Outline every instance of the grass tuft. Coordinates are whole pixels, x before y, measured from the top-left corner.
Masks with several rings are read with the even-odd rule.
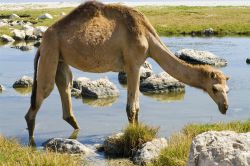
[[[79,157],[75,156],[71,156],[67,154],[51,153],[53,152],[45,151],[39,151],[29,147],[24,147],[19,144],[16,140],[12,139],[7,139],[1,136],[0,137],[0,165],[9,166],[14,166],[12,165],[19,166],[25,166],[23,165],[32,166],[59,166],[57,165],[64,166],[76,166],[81,164]]]
[[[130,125],[125,129],[124,130],[124,134],[122,138],[121,139],[123,143],[124,151],[124,156],[130,156],[138,149],[145,143],[152,140],[157,137],[157,134],[159,130],[159,128],[152,127],[141,123],[137,124],[139,125]]]
[[[177,133],[170,137],[168,141],[168,147],[163,150],[162,151],[160,156],[157,160],[153,162],[152,166],[185,166],[187,161],[190,148],[193,138],[199,134],[200,134],[207,131],[216,131],[229,130],[234,131],[240,133],[250,132],[250,120],[248,120],[244,122],[238,121],[227,123],[204,124],[192,124],[185,126],[183,130],[179,133]]]

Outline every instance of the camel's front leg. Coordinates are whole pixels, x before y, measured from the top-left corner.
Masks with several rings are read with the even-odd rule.
[[[75,130],[71,136],[69,137],[76,140],[77,136],[79,129],[77,122],[72,110],[71,92],[72,80],[72,73],[68,65],[65,64],[61,62],[58,65],[56,76],[56,84],[58,88],[61,98],[62,103],[63,115],[63,119],[69,123]]]
[[[137,124],[138,122],[139,103],[139,84],[140,80],[139,75],[139,67],[134,67],[127,70],[127,83],[128,87],[127,96],[127,105],[126,109],[129,122],[133,124]]]

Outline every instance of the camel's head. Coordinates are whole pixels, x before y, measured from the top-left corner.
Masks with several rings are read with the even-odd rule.
[[[206,90],[210,96],[215,102],[218,106],[219,109],[222,114],[226,114],[226,112],[228,108],[228,101],[227,94],[229,90],[229,89],[226,83],[229,78],[230,77],[226,77],[222,72],[216,70],[212,70],[214,71],[209,72],[209,78],[207,82],[206,89]]]

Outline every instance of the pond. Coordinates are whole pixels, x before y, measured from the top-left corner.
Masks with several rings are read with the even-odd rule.
[[[225,37],[221,38],[213,37],[209,38],[187,37],[161,37],[165,44],[174,52],[183,48],[190,48],[210,51],[215,54],[228,60],[228,66],[220,69],[227,75],[230,76],[229,85],[230,89],[229,96],[229,109],[226,115],[221,115],[216,105],[208,95],[200,90],[187,86],[185,94],[174,95],[148,96],[141,94],[140,99],[140,121],[147,124],[160,127],[160,136],[166,137],[179,130],[185,125],[189,123],[209,123],[222,121],[225,122],[235,120],[245,120],[250,118],[250,106],[249,102],[250,90],[250,65],[246,65],[245,59],[250,56],[249,48],[250,42],[250,38],[240,37]],[[21,92],[16,91],[12,88],[12,84],[19,78],[24,75],[33,76],[33,61],[36,50],[25,52],[6,46],[0,46],[0,84],[4,85],[6,90],[0,94],[0,134],[10,137],[15,137],[20,140],[22,144],[27,144],[28,138],[28,134],[24,117],[29,107],[30,99],[30,93]],[[80,76],[88,77],[92,79],[98,79],[102,77],[107,77],[116,84],[120,92],[120,97],[112,101],[98,101],[77,99],[73,98],[73,109],[81,128],[78,140],[83,143],[92,144],[101,142],[105,136],[121,131],[127,124],[126,109],[126,88],[118,83],[118,73],[107,73],[97,74],[82,72],[72,68],[75,79]],[[56,86],[51,95],[46,99],[39,112],[37,118],[35,134],[38,145],[52,137],[67,137],[71,134],[72,129],[62,118],[61,102]],[[149,59],[155,73],[161,72],[163,70],[151,59]],[[106,106],[98,107],[97,104],[102,104]]]

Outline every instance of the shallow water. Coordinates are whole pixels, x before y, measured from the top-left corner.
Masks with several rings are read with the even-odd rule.
[[[200,90],[187,86],[185,94],[180,94],[176,96],[171,95],[167,96],[148,96],[141,94],[140,101],[141,108],[140,115],[140,121],[152,125],[160,127],[160,136],[167,136],[179,130],[185,125],[189,123],[209,123],[221,121],[244,120],[250,118],[250,107],[249,103],[250,89],[250,65],[245,64],[245,59],[250,56],[249,48],[250,42],[250,38],[237,37],[213,38],[172,37],[162,37],[162,39],[170,48],[174,52],[183,48],[190,48],[210,51],[228,60],[228,66],[222,69],[227,75],[231,77],[229,84],[230,90],[229,94],[230,106],[227,115],[221,115],[218,110],[216,105],[208,95]],[[0,84],[4,85],[7,90],[0,94],[0,134],[10,137],[15,137],[21,140],[23,144],[27,144],[27,137],[26,124],[24,118],[30,102],[30,94],[22,93],[16,91],[12,88],[12,84],[19,78],[24,75],[32,76],[33,72],[33,61],[35,50],[27,52],[25,52],[5,46],[0,46]],[[79,140],[84,143],[92,144],[101,142],[105,136],[115,132],[118,132],[127,125],[127,120],[125,108],[126,104],[126,88],[119,84],[117,77],[117,73],[110,73],[96,74],[86,73],[73,69],[74,77],[82,76],[94,79],[107,76],[110,80],[116,84],[119,89],[121,94],[118,99],[107,101],[99,101],[75,99],[73,97],[73,108],[81,128],[82,129],[79,135]],[[56,87],[51,95],[46,99],[39,112],[37,118],[35,134],[38,145],[52,137],[67,137],[71,134],[72,129],[62,118],[60,98]],[[163,70],[151,59],[148,59],[152,63],[155,74]],[[108,105],[103,107],[98,107],[98,105],[105,105],[104,102]]]

